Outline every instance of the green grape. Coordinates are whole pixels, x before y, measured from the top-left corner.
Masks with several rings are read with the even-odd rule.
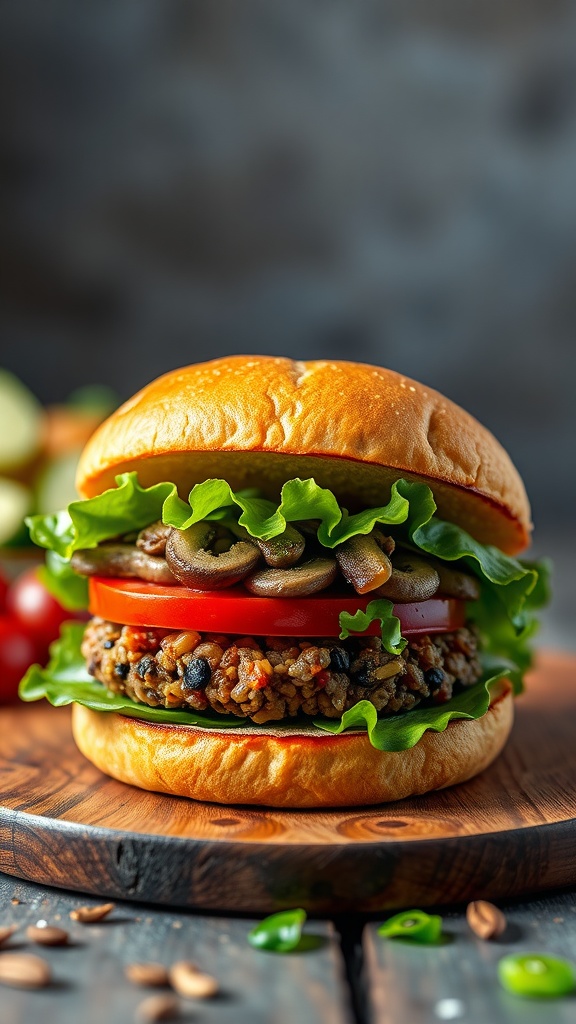
[[[510,954],[501,959],[498,965],[499,978],[503,987],[512,994],[529,997],[558,997],[572,992],[576,986],[576,977],[572,965],[566,960],[544,954]]]
[[[442,917],[435,915],[430,915],[420,910],[410,910],[398,914],[389,919],[378,928],[378,933],[387,938],[400,938],[409,939],[414,942],[425,944],[434,944],[439,942],[442,932]]]

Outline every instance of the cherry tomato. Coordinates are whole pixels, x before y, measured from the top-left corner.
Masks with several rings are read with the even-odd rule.
[[[58,637],[61,624],[72,617],[70,612],[65,610],[46,588],[39,577],[37,568],[33,568],[23,573],[9,588],[6,601],[8,613],[14,616],[31,635],[39,649],[46,649],[49,644]]]
[[[0,614],[4,614],[6,607],[6,597],[8,589],[8,583],[3,574],[0,572]]]
[[[37,661],[37,648],[33,640],[21,623],[13,617],[8,615],[2,615],[0,619],[0,703],[6,702],[16,698],[19,683],[29,665]]]
[[[141,581],[91,577],[89,591],[89,607],[91,613],[115,622],[130,625],[250,635],[303,636],[338,636],[340,632],[339,615],[343,610],[354,613],[360,608],[365,611],[371,595],[340,595],[332,593],[304,598],[264,598],[251,596],[240,586],[220,591],[200,592],[181,586],[161,586]],[[395,606],[394,611],[400,620],[403,633],[409,635],[428,632],[447,632],[461,627],[465,621],[465,603],[459,600],[433,598],[418,604],[403,604]],[[380,634],[380,623],[374,621],[366,633],[372,635]]]

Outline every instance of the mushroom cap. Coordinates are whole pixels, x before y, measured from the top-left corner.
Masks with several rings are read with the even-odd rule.
[[[101,425],[85,447],[77,472],[77,488],[87,498],[113,486],[116,474],[136,469],[145,487],[161,480],[173,480],[184,497],[199,480],[224,477],[234,489],[257,486],[270,498],[276,498],[285,479],[314,477],[321,486],[329,487],[349,510],[386,503],[392,482],[399,477],[427,482],[433,490],[440,516],[461,526],[482,543],[490,543],[513,555],[529,544],[531,525],[529,504],[522,480],[506,451],[488,430],[464,410],[434,390],[390,370],[362,363],[322,360],[302,362],[268,356],[231,356],[174,370],[152,382],[124,404]]]

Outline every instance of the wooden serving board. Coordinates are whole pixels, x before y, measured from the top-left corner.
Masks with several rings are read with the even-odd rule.
[[[427,906],[485,897],[495,899],[576,883],[576,655],[544,653],[527,682],[527,692],[518,700],[516,724],[504,753],[478,778],[448,790],[377,807],[314,812],[228,807],[145,792],[105,777],[78,753],[71,736],[68,709],[55,709],[43,704],[0,710],[0,870],[20,878],[99,895],[206,909],[262,913],[300,905],[315,913],[376,912],[402,906]]]

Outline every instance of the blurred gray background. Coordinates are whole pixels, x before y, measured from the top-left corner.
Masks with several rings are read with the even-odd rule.
[[[226,353],[248,352],[359,359],[388,365],[442,390],[483,420],[509,449],[526,481],[538,529],[536,551],[550,550],[561,564],[556,605],[546,627],[545,640],[573,644],[572,611],[576,602],[574,545],[576,398],[574,394],[576,315],[576,2],[569,0],[437,0],[342,2],[338,0],[60,0],[4,0],[0,8],[0,164],[1,364],[15,371],[45,401],[60,401],[79,383],[110,382],[123,398],[170,367]]]

